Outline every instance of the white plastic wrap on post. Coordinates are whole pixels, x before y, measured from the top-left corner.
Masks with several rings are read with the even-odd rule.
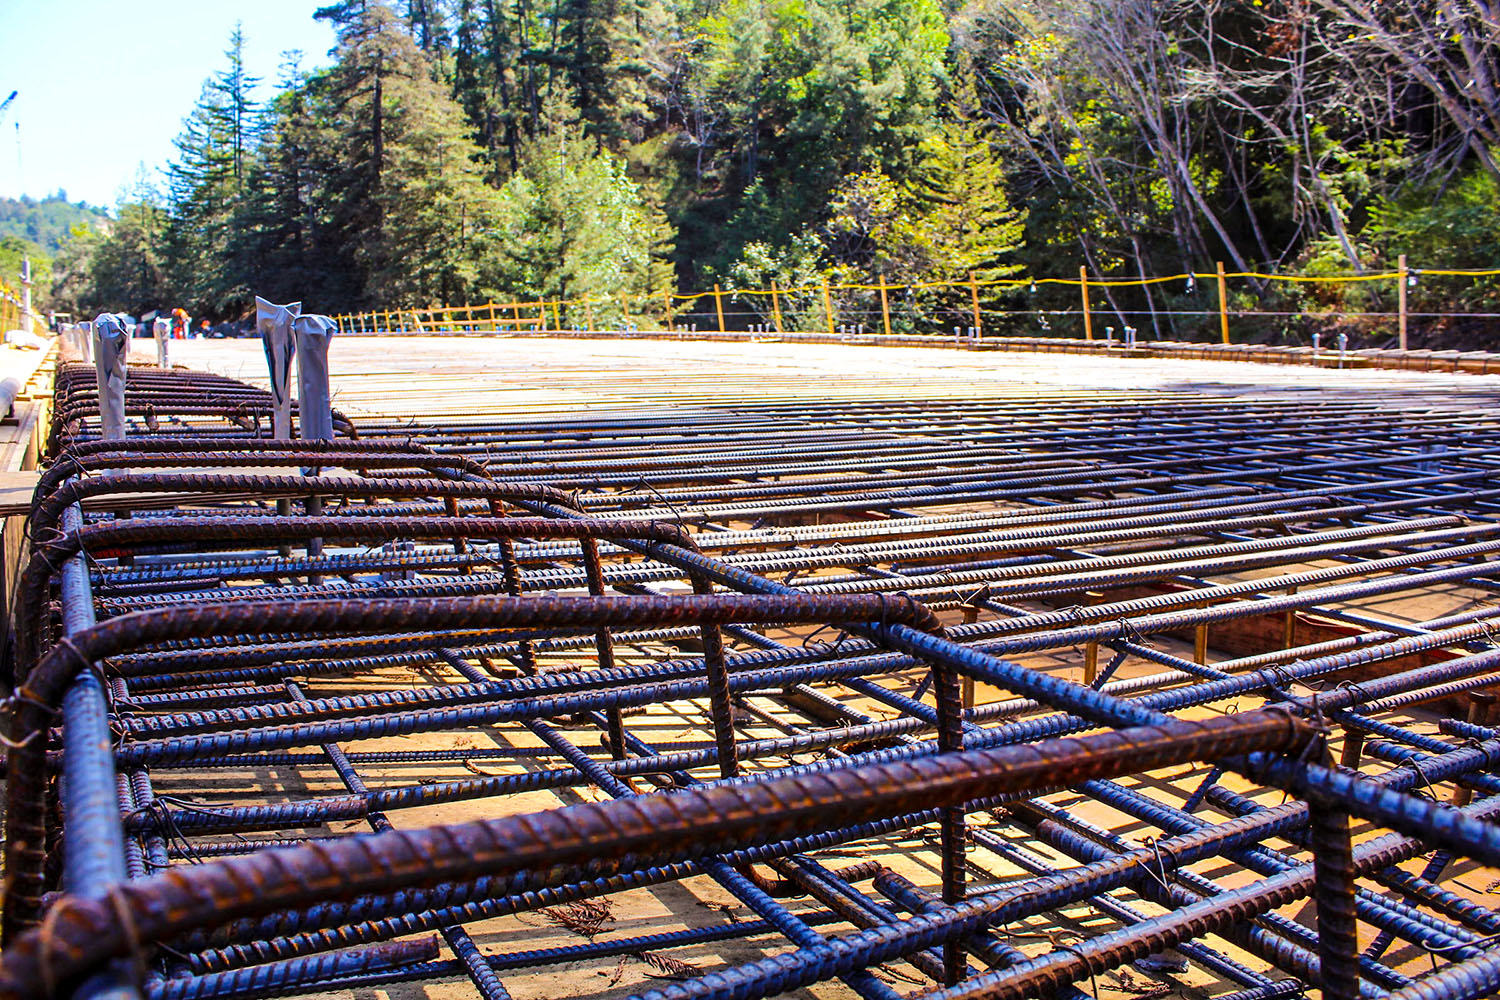
[[[95,362],[99,394],[99,403],[102,437],[106,440],[125,440],[125,399],[126,365],[130,344],[130,318],[121,314],[105,314],[97,315],[93,325]]]
[[[93,344],[94,329],[92,321],[80,321],[77,325],[79,346],[82,359],[84,363],[93,363],[95,355]]]
[[[299,384],[298,401],[300,420],[300,437],[304,440],[331,440],[333,436],[328,350],[332,336],[337,332],[337,324],[327,316],[310,314],[294,318],[293,325]]]
[[[300,314],[301,302],[278,305],[256,296],[257,328],[262,338],[270,374],[270,389],[273,401],[273,437],[278,440],[291,439],[291,417],[290,374],[295,348],[291,327],[294,319]]]
[[[157,366],[165,370],[168,366],[168,343],[171,332],[171,324],[169,320],[164,318],[156,318],[153,324],[153,335],[157,350]]]

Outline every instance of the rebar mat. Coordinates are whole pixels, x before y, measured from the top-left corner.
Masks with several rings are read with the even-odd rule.
[[[217,375],[130,368],[124,441],[101,440],[94,368],[64,363],[58,371],[50,451],[28,527],[33,552],[16,585],[0,997],[613,996],[668,998],[1096,996],[1462,998],[1492,996],[1500,982],[1500,916],[1489,899],[1500,857],[1496,619],[1500,423],[1486,410],[1408,406],[1353,394],[1259,399],[1191,393],[997,391],[992,398],[829,402],[743,398],[691,411],[415,422],[335,416],[333,441],[271,440],[269,393]]]

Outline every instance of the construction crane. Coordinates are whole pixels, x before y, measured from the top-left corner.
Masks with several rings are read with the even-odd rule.
[[[15,123],[16,135],[17,161],[17,184],[18,194],[22,184],[21,138],[19,120]],[[18,90],[13,90],[0,105],[0,124],[3,124],[10,107],[19,94]]]

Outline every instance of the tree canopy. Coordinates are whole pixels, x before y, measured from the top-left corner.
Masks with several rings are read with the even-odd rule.
[[[1155,275],[1212,268],[1320,273],[1388,267],[1398,253],[1422,254],[1425,263],[1488,263],[1500,175],[1500,42],[1478,8],[1402,0],[1373,5],[1356,0],[1012,0],[671,0],[342,0],[317,11],[339,31],[331,65],[308,72],[292,61],[264,103],[244,68],[245,37],[236,28],[218,71],[189,110],[163,192],[126,199],[102,233],[86,226],[62,250],[58,289],[65,304],[151,307],[180,302],[197,316],[240,316],[256,291],[335,311],[523,298],[614,297],[839,278],[911,282],[1039,274]],[[1193,288],[1105,292],[1114,307],[1156,312],[1195,301]]]

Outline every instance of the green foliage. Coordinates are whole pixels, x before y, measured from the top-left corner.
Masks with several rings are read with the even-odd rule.
[[[1394,261],[1399,254],[1406,254],[1414,266],[1439,261],[1445,269],[1491,269],[1500,261],[1500,182],[1493,173],[1475,166],[1447,185],[1411,185],[1378,202],[1370,211],[1369,239],[1387,261]],[[1500,282],[1494,277],[1456,279],[1435,276],[1419,278],[1420,295],[1427,308],[1450,310],[1493,309],[1500,305]]]
[[[465,136],[459,110],[435,91],[423,95],[433,102],[420,113],[409,103],[405,127],[388,149],[389,164],[380,191],[382,223],[370,268],[368,294],[378,289],[387,302],[416,305],[463,302],[471,297],[478,274],[477,235],[484,231],[493,212],[493,193],[484,187],[474,149]]]
[[[1331,282],[1326,284],[1309,283],[1296,291],[1304,310],[1330,312],[1357,311],[1374,306],[1370,296],[1379,290],[1362,282]],[[1309,242],[1298,262],[1300,273],[1309,277],[1322,278],[1348,277],[1356,273],[1342,244],[1334,235],[1324,235]],[[1368,246],[1356,246],[1356,254],[1363,266],[1373,262],[1374,253]]]
[[[771,320],[779,308],[784,329],[805,330],[822,328],[824,319],[820,288],[825,275],[821,262],[824,248],[815,233],[802,233],[780,247],[764,242],[752,242],[745,247],[741,258],[732,265],[726,277],[726,289],[731,291],[776,289],[781,292],[775,300],[768,295],[742,296],[744,303],[764,319]]]
[[[68,310],[88,317],[103,311],[120,311],[136,315],[167,306],[172,297],[167,274],[166,234],[171,221],[167,209],[149,188],[138,186],[129,199],[118,206],[114,223],[107,234],[96,237],[86,231],[77,235],[78,248],[66,244],[58,256],[71,267],[77,266],[85,277],[84,284]],[[84,260],[74,262],[75,251],[92,247]]]
[[[919,144],[917,162],[902,184],[876,170],[853,175],[836,196],[827,228],[829,252],[835,264],[868,282],[881,281],[894,284],[987,281],[1015,273],[1018,268],[1010,259],[1022,242],[1025,214],[1012,209],[1006,196],[1004,168],[980,127],[957,106],[955,115]],[[927,291],[919,296],[931,307],[945,295],[949,300],[962,297],[960,293]]]
[[[565,107],[554,107],[552,129],[522,147],[519,169],[501,186],[494,205],[491,228],[484,234],[486,251],[479,278],[483,294],[526,299],[604,298],[609,301],[594,312],[602,322],[622,319],[614,301],[623,293],[658,297],[670,288],[670,271],[664,259],[670,248],[670,233],[661,212],[646,202],[638,185],[626,173],[623,160],[597,148]]]
[[[702,64],[692,83],[701,109],[696,119],[702,141],[713,149],[713,163],[705,177],[735,207],[715,266],[722,271],[746,244],[762,240],[768,230],[784,234],[825,220],[830,199],[844,177],[871,169],[900,174],[910,165],[917,144],[932,128],[949,36],[940,9],[930,0],[853,0],[837,4],[820,0],[727,0],[702,22]]]
[[[462,111],[432,74],[430,64],[391,9],[373,4],[341,32],[337,67],[320,82],[314,119],[321,119],[321,133],[313,138],[327,146],[326,198],[335,206],[334,229],[349,250],[351,269],[362,281],[358,299],[387,305],[422,306],[464,301],[470,296],[477,271],[473,234],[484,226],[490,194],[483,186],[475,150],[467,136]]]
[[[950,284],[892,294],[893,325],[928,330],[970,323],[967,283],[1013,274],[1143,276],[1240,267],[1330,275],[1389,265],[1400,252],[1426,268],[1500,262],[1500,165],[1488,138],[1500,132],[1500,105],[1485,74],[1467,73],[1456,87],[1409,0],[1372,8],[1331,0],[1292,12],[1284,3],[1127,3],[1115,0],[652,0],[338,0],[316,12],[339,32],[331,66],[309,73],[288,65],[274,98],[257,107],[239,32],[185,119],[164,202],[136,192],[109,219],[58,198],[0,205],[0,232],[56,250],[53,294],[62,308],[144,310],[178,303],[213,319],[243,315],[252,292],[329,311],[458,303],[486,297],[619,299],[621,292],[659,301],[667,289],[819,288],[781,297],[784,324],[822,328],[821,283]],[[1213,308],[1204,289],[1172,286],[1100,288],[1094,308],[1161,336],[1203,333],[1168,311]],[[1389,281],[1348,285],[1236,287],[1244,306],[1352,311],[1389,307]],[[1500,302],[1500,286],[1423,276],[1415,293],[1428,309]],[[1051,286],[1013,297],[1035,316],[1075,304]],[[1500,60],[1500,40],[1475,32],[1465,56],[1487,66]],[[839,308],[879,316],[877,292],[848,292]],[[739,296],[769,319],[770,298]],[[595,320],[622,321],[611,304]]]
[[[1450,268],[1488,268],[1500,261],[1500,215],[1495,211],[1500,204],[1500,183],[1493,174],[1476,168],[1468,171],[1447,186],[1428,185],[1407,187],[1380,201],[1371,208],[1370,235],[1388,259],[1402,252],[1419,261],[1443,260]]]
[[[106,238],[103,231],[91,225],[79,223],[61,242],[56,257],[52,260],[53,282],[53,298],[62,311],[70,311],[82,318],[92,319],[98,312],[117,310],[115,305],[98,306],[100,301],[95,294],[93,266],[99,250]]]
[[[33,286],[33,302],[35,309],[42,310],[49,308],[53,283],[52,260],[42,247],[30,240],[15,236],[2,236],[0,240],[0,281],[18,292],[21,288],[22,260],[30,260]]]
[[[56,253],[75,226],[82,224],[98,227],[108,222],[108,215],[100,209],[83,204],[74,204],[68,200],[65,192],[59,191],[39,200],[26,197],[18,199],[0,198],[0,237],[19,237],[37,245],[47,254]]]
[[[184,130],[176,141],[179,156],[168,168],[169,197],[174,222],[168,238],[168,268],[176,297],[196,314],[232,312],[246,308],[253,297],[243,260],[237,259],[234,250],[240,205],[247,192],[252,157],[260,136],[259,110],[251,95],[259,81],[247,74],[244,62],[245,38],[237,25],[225,53],[228,66],[205,82],[197,104],[184,123]]]

